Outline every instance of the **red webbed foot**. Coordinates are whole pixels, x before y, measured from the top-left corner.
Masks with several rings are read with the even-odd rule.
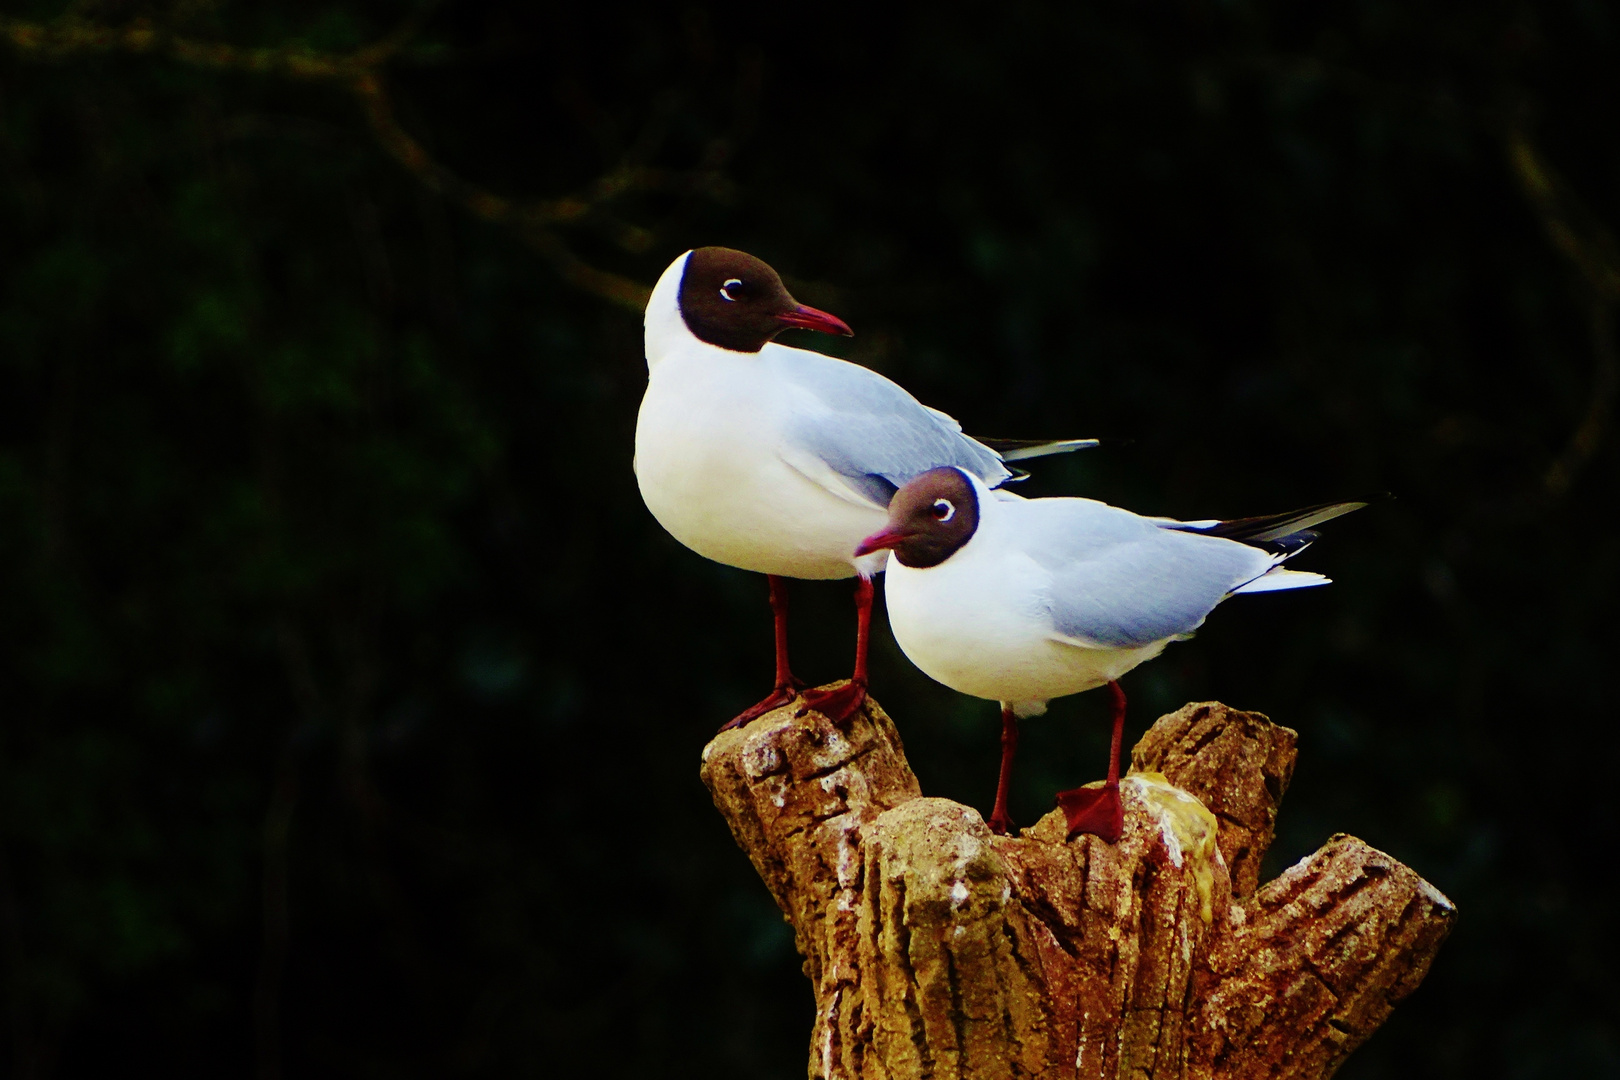
[[[1010,815],[993,812],[987,823],[993,834],[1000,836],[1014,834],[1017,826]]]
[[[1123,827],[1123,809],[1117,781],[1097,783],[1057,793],[1056,801],[1065,813],[1068,827],[1067,839],[1083,833],[1095,834],[1109,844],[1118,843]]]
[[[776,688],[769,696],[736,716],[719,728],[720,732],[742,727],[761,716],[790,704],[799,696],[799,689],[803,684],[795,678],[790,685]]]
[[[848,680],[831,688],[819,688],[803,692],[804,705],[799,715],[806,711],[814,711],[820,713],[839,726],[846,724],[867,700],[867,683],[863,680]]]

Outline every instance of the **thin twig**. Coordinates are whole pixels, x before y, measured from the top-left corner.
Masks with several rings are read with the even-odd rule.
[[[318,52],[297,44],[278,47],[243,48],[226,43],[198,40],[170,33],[141,19],[123,27],[111,27],[69,17],[45,25],[0,16],[0,37],[7,39],[23,54],[58,60],[80,54],[111,53],[160,54],[189,65],[212,69],[276,75],[297,79],[328,80],[343,79],[382,63],[405,43],[396,32],[374,44],[349,54]]]
[[[1515,125],[1508,130],[1505,141],[1509,160],[1519,187],[1539,216],[1553,245],[1575,265],[1595,293],[1613,300],[1620,300],[1620,253],[1608,231],[1541,155],[1521,126]]]
[[[124,27],[110,27],[66,16],[46,25],[0,16],[0,36],[25,56],[56,60],[84,54],[126,53],[162,55],[181,63],[212,70],[277,75],[291,79],[337,82],[355,97],[372,134],[383,150],[428,189],[449,199],[482,220],[513,229],[571,285],[638,313],[644,307],[651,290],[639,282],[586,263],[553,231],[556,226],[579,224],[608,202],[626,193],[664,186],[670,179],[659,171],[628,162],[608,171],[589,186],[587,196],[531,201],[512,200],[464,180],[440,162],[398,122],[380,70],[418,34],[436,4],[422,5],[379,41],[349,53],[320,52],[295,44],[278,47],[248,48],[176,35],[140,19]],[[621,248],[634,252],[650,247],[651,233],[639,227],[601,215],[610,235]]]
[[[518,203],[463,180],[437,161],[397,122],[380,76],[369,69],[356,77],[350,85],[379,144],[410,173],[431,190],[461,204],[469,212],[487,222],[512,227],[572,285],[638,312],[644,308],[651,290],[637,281],[586,264],[563,243],[550,226],[577,222],[593,209],[593,201],[566,198],[547,202]],[[636,185],[636,177],[616,171],[599,180],[592,194],[599,200],[609,199]]]
[[[1596,453],[1606,433],[1620,382],[1620,360],[1617,356],[1613,326],[1614,302],[1606,297],[1598,297],[1592,302],[1591,333],[1595,357],[1592,389],[1585,415],[1571,436],[1564,450],[1546,472],[1543,482],[1547,493],[1555,498],[1565,495],[1571,488],[1578,473]]]
[[[1521,191],[1537,213],[1553,246],[1573,264],[1591,291],[1590,330],[1594,356],[1592,385],[1586,411],[1564,448],[1543,476],[1543,488],[1550,497],[1560,498],[1570,490],[1580,470],[1592,459],[1607,433],[1620,378],[1613,331],[1613,311],[1620,299],[1620,252],[1608,230],[1545,161],[1521,125],[1511,125],[1505,139],[1510,164]]]
[[[1527,107],[1521,95],[1513,95],[1519,105],[1511,108],[1470,108],[1445,93],[1428,94],[1337,64],[1330,64],[1313,57],[1298,58],[1269,56],[1247,58],[1238,66],[1260,71],[1272,78],[1327,79],[1357,97],[1385,107],[1421,110],[1437,119],[1500,139],[1515,184],[1542,224],[1550,243],[1575,267],[1589,295],[1581,298],[1590,308],[1590,332],[1594,355],[1592,382],[1586,410],[1563,449],[1543,475],[1538,497],[1560,498],[1569,491],[1579,471],[1590,461],[1606,437],[1620,383],[1620,366],[1613,335],[1613,312],[1620,299],[1620,249],[1608,228],[1546,160],[1530,136],[1526,125]]]

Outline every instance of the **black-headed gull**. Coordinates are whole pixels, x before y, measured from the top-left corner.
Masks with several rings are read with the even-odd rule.
[[[872,575],[883,568],[885,555],[854,556],[856,543],[883,523],[891,496],[915,476],[939,466],[957,466],[989,490],[1015,477],[1003,462],[1094,445],[1095,440],[1026,441],[987,445],[966,435],[952,417],[922,405],[901,387],[867,368],[820,354],[774,343],[775,336],[790,326],[849,336],[851,328],[834,316],[796,302],[770,265],[739,251],[709,246],[680,255],[665,271],[652,292],[645,314],[645,345],[650,377],[637,422],[634,467],[645,503],[662,526],[687,547],[715,561],[769,575],[776,639],[776,671],[773,693],[725,726],[735,726],[792,701],[800,685],[789,670],[786,646],[786,595],[782,578],[831,579],[857,577],[857,650],[853,677],[845,688],[806,694],[806,705],[840,721],[864,702]]]
[[[990,828],[1003,834],[1013,825],[1005,807],[1020,717],[1040,714],[1048,700],[1107,685],[1113,698],[1112,748],[1106,782],[1059,793],[1071,835],[1088,831],[1114,843],[1123,824],[1117,780],[1126,701],[1117,679],[1197,628],[1217,605],[1234,594],[1324,585],[1329,578],[1281,566],[1316,538],[1310,527],[1367,505],[1363,501],[1327,504],[1288,514],[1226,522],[1185,522],[1145,517],[1093,500],[1074,498],[1025,499],[992,490],[968,471],[947,467],[928,471],[903,486],[890,503],[888,524],[857,546],[859,556],[890,550],[886,599],[892,632],[906,655],[930,677],[960,692],[1003,703],[1003,757]]]

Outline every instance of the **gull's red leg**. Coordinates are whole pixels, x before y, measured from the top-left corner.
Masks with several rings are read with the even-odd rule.
[[[722,726],[721,732],[745,725],[758,717],[788,704],[794,700],[803,683],[792,675],[789,665],[787,646],[787,620],[788,606],[785,580],[775,575],[768,575],[771,605],[773,612],[775,647],[775,679],[772,693],[760,702],[746,710]]]
[[[869,629],[874,592],[874,588],[870,579],[862,575],[857,578],[855,597],[857,612],[857,632],[855,665],[851,680],[833,690],[808,690],[803,695],[806,709],[819,712],[838,725],[847,722],[867,699],[867,658],[869,643]]]
[[[1002,733],[1001,738],[1002,752],[998,784],[993,811],[988,823],[992,832],[998,835],[1007,835],[1015,826],[1007,808],[1007,802],[1019,734],[1018,721],[1010,706],[1004,705],[1002,711]]]
[[[1106,779],[1101,786],[1086,786],[1058,793],[1057,802],[1065,811],[1070,839],[1081,833],[1093,833],[1109,843],[1118,842],[1123,826],[1123,810],[1119,792],[1119,766],[1126,706],[1125,694],[1117,681],[1109,681],[1108,686],[1113,704],[1113,725],[1109,767]]]
[[[778,691],[791,690],[795,691],[803,687],[803,682],[793,676],[789,666],[787,636],[788,600],[786,582],[783,578],[768,574],[773,621],[775,650],[775,670],[774,689]]]

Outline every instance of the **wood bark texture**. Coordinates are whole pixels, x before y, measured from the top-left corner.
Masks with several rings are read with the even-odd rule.
[[[1122,789],[1126,828],[1117,846],[1087,835],[1066,842],[1064,818],[1055,810],[1019,836],[994,837],[977,810],[921,793],[889,716],[871,702],[845,727],[791,705],[715,738],[704,751],[702,776],[731,829],[790,922],[817,1002],[808,1074],[820,1080],[997,1080],[1004,1078],[1313,1078],[1329,1076],[1423,978],[1456,913],[1442,893],[1389,856],[1343,834],[1262,887],[1258,873],[1295,760],[1294,731],[1216,703],[1193,704],[1160,719],[1136,746]]]

